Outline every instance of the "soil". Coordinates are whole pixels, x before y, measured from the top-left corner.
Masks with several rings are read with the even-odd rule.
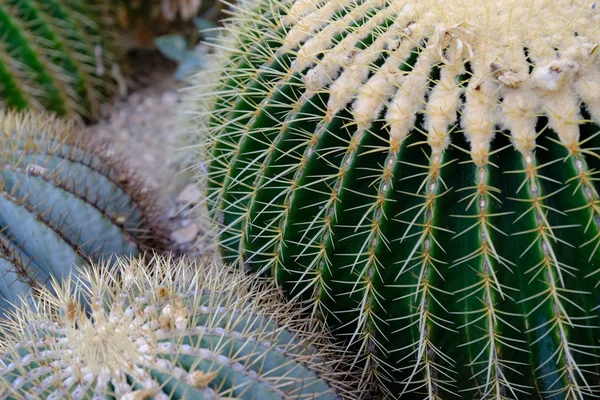
[[[158,195],[158,203],[168,224],[167,229],[171,234],[171,250],[190,255],[202,255],[210,252],[211,245],[202,240],[204,232],[195,221],[191,214],[192,207],[198,203],[201,191],[189,177],[174,179],[177,172],[170,161],[176,146],[175,142],[179,133],[177,118],[178,105],[183,97],[179,90],[185,87],[185,83],[176,81],[173,77],[176,65],[155,51],[140,51],[129,55],[133,70],[128,81],[128,94],[104,107],[102,119],[87,128],[88,134],[101,140],[108,140],[118,152],[122,153],[128,160],[131,167],[141,173],[150,188],[154,189]]]

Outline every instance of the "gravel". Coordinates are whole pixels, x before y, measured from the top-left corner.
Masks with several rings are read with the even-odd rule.
[[[177,136],[177,112],[182,96],[178,91],[186,85],[173,79],[175,65],[154,53],[133,56],[133,79],[129,82],[130,94],[105,107],[103,111],[104,117],[97,123],[87,128],[87,133],[98,139],[110,141],[116,149],[127,157],[132,168],[141,173],[149,187],[153,188],[159,195],[158,201],[168,224],[167,229],[171,234],[171,250],[193,256],[205,255],[211,252],[213,245],[204,239],[205,230],[192,218],[191,210],[200,201],[202,190],[187,178],[175,179],[176,172],[169,162],[176,145],[175,140]]]

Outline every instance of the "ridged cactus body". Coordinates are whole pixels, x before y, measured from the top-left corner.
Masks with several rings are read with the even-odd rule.
[[[241,4],[227,25],[213,75],[199,74],[197,89],[189,98],[197,104],[197,148],[202,158],[197,175],[207,183],[207,206],[217,226],[224,259],[275,278],[290,297],[308,302],[314,314],[360,352],[368,386],[377,381],[381,391],[376,397],[444,399],[533,398],[580,399],[599,394],[600,296],[600,214],[597,178],[600,138],[600,11],[598,5],[582,1],[485,2],[466,1],[254,1]]]
[[[84,1],[78,0],[5,0],[0,5],[0,104],[18,110],[27,108],[46,109],[62,115],[81,116],[93,119],[99,117],[101,102],[114,91],[114,73],[118,72],[111,35],[107,2],[103,0]]]
[[[82,136],[76,126],[47,115],[0,112],[0,271],[0,308],[6,309],[9,303],[18,303],[19,299],[49,282],[51,278],[60,279],[68,274],[73,266],[110,257],[114,254],[135,255],[149,247],[160,245],[162,235],[150,193],[146,193],[141,181],[125,166],[120,158],[108,159],[105,152],[106,146],[99,143],[94,144]]]
[[[117,269],[100,268],[99,272],[85,273],[85,282],[76,293],[93,305],[90,318],[84,316],[66,284],[55,290],[58,296],[44,296],[37,309],[23,307],[4,331],[6,339],[1,358],[2,362],[0,388],[5,398],[20,398],[27,393],[28,398],[167,399],[219,399],[228,398],[262,400],[277,399],[355,399],[357,394],[349,391],[350,385],[338,379],[335,370],[344,363],[344,357],[326,342],[322,334],[307,332],[297,309],[281,301],[280,293],[273,287],[229,268],[210,263],[195,264],[186,261],[156,257],[150,262],[121,259]]]

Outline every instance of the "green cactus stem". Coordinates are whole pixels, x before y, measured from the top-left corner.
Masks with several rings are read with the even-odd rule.
[[[238,399],[242,400],[359,399],[351,384],[338,379],[337,369],[345,366],[346,357],[322,335],[305,329],[310,325],[293,305],[282,301],[281,293],[274,287],[231,268],[208,262],[193,263],[156,256],[148,262],[137,259],[120,259],[115,270],[102,266],[95,270],[80,270],[85,277],[75,292],[92,305],[91,317],[85,317],[68,284],[54,287],[57,295],[47,294],[33,307],[21,307],[2,331],[7,338],[0,357],[0,389],[4,398],[15,399],[25,397],[33,399],[67,398],[128,399]]]
[[[20,110],[27,108],[51,110],[63,116],[80,116],[87,119],[97,119],[100,114],[100,104],[115,91],[114,77],[118,72],[112,41],[107,0],[82,1],[78,0],[5,0],[0,3],[0,105]]]
[[[68,274],[73,266],[110,257],[114,254],[136,255],[152,247],[163,247],[164,237],[153,195],[119,157],[107,158],[107,145],[84,138],[76,125],[45,114],[0,112],[0,309],[5,309],[12,303],[43,286],[52,278],[60,279]]]
[[[201,155],[197,175],[207,185],[206,200],[225,261],[274,277],[290,298],[305,301],[318,318],[358,352],[367,378],[363,387],[380,386],[376,398],[429,399],[585,399],[599,395],[600,351],[600,197],[596,182],[600,160],[600,6],[595,2],[558,0],[520,1],[351,0],[254,0],[239,5],[224,30],[212,74],[200,73],[189,97],[195,105],[195,149]]]

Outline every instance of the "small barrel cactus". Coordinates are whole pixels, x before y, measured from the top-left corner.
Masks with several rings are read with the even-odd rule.
[[[196,148],[200,154],[198,176],[208,185],[205,202],[217,226],[223,258],[246,269],[273,276],[289,297],[308,302],[314,314],[359,351],[368,386],[377,381],[381,391],[377,398],[463,399],[582,399],[600,395],[600,196],[597,182],[600,165],[600,4],[589,1],[553,0],[528,1],[390,0],[357,1],[333,0],[254,0],[241,3],[227,25],[215,59],[214,74],[199,73],[197,88],[189,93],[196,108]]]
[[[280,293],[274,287],[228,267],[202,262],[198,264],[156,256],[148,263],[135,259],[119,259],[116,270],[101,267],[96,271],[84,270],[85,281],[80,282],[74,294],[67,284],[55,288],[56,295],[43,296],[35,308],[21,307],[2,332],[5,338],[0,356],[0,389],[4,398],[141,399],[238,399],[243,400],[298,399],[359,399],[349,384],[336,377],[336,371],[346,359],[319,334],[307,330],[294,306],[281,301]],[[86,318],[73,294],[92,306],[91,315]]]
[[[106,145],[95,144],[83,137],[75,125],[46,114],[0,112],[0,309],[6,309],[21,297],[38,289],[52,278],[60,279],[68,274],[72,266],[109,257],[114,254],[135,255],[151,247],[161,248],[164,240],[152,195],[143,185],[141,180],[125,167],[121,158],[106,158]]]
[[[20,110],[27,108],[50,110],[64,116],[81,116],[87,119],[96,119],[100,113],[99,106],[106,97],[112,95],[115,88],[114,77],[119,75],[112,42],[107,0],[3,0],[0,4],[0,105]]]

